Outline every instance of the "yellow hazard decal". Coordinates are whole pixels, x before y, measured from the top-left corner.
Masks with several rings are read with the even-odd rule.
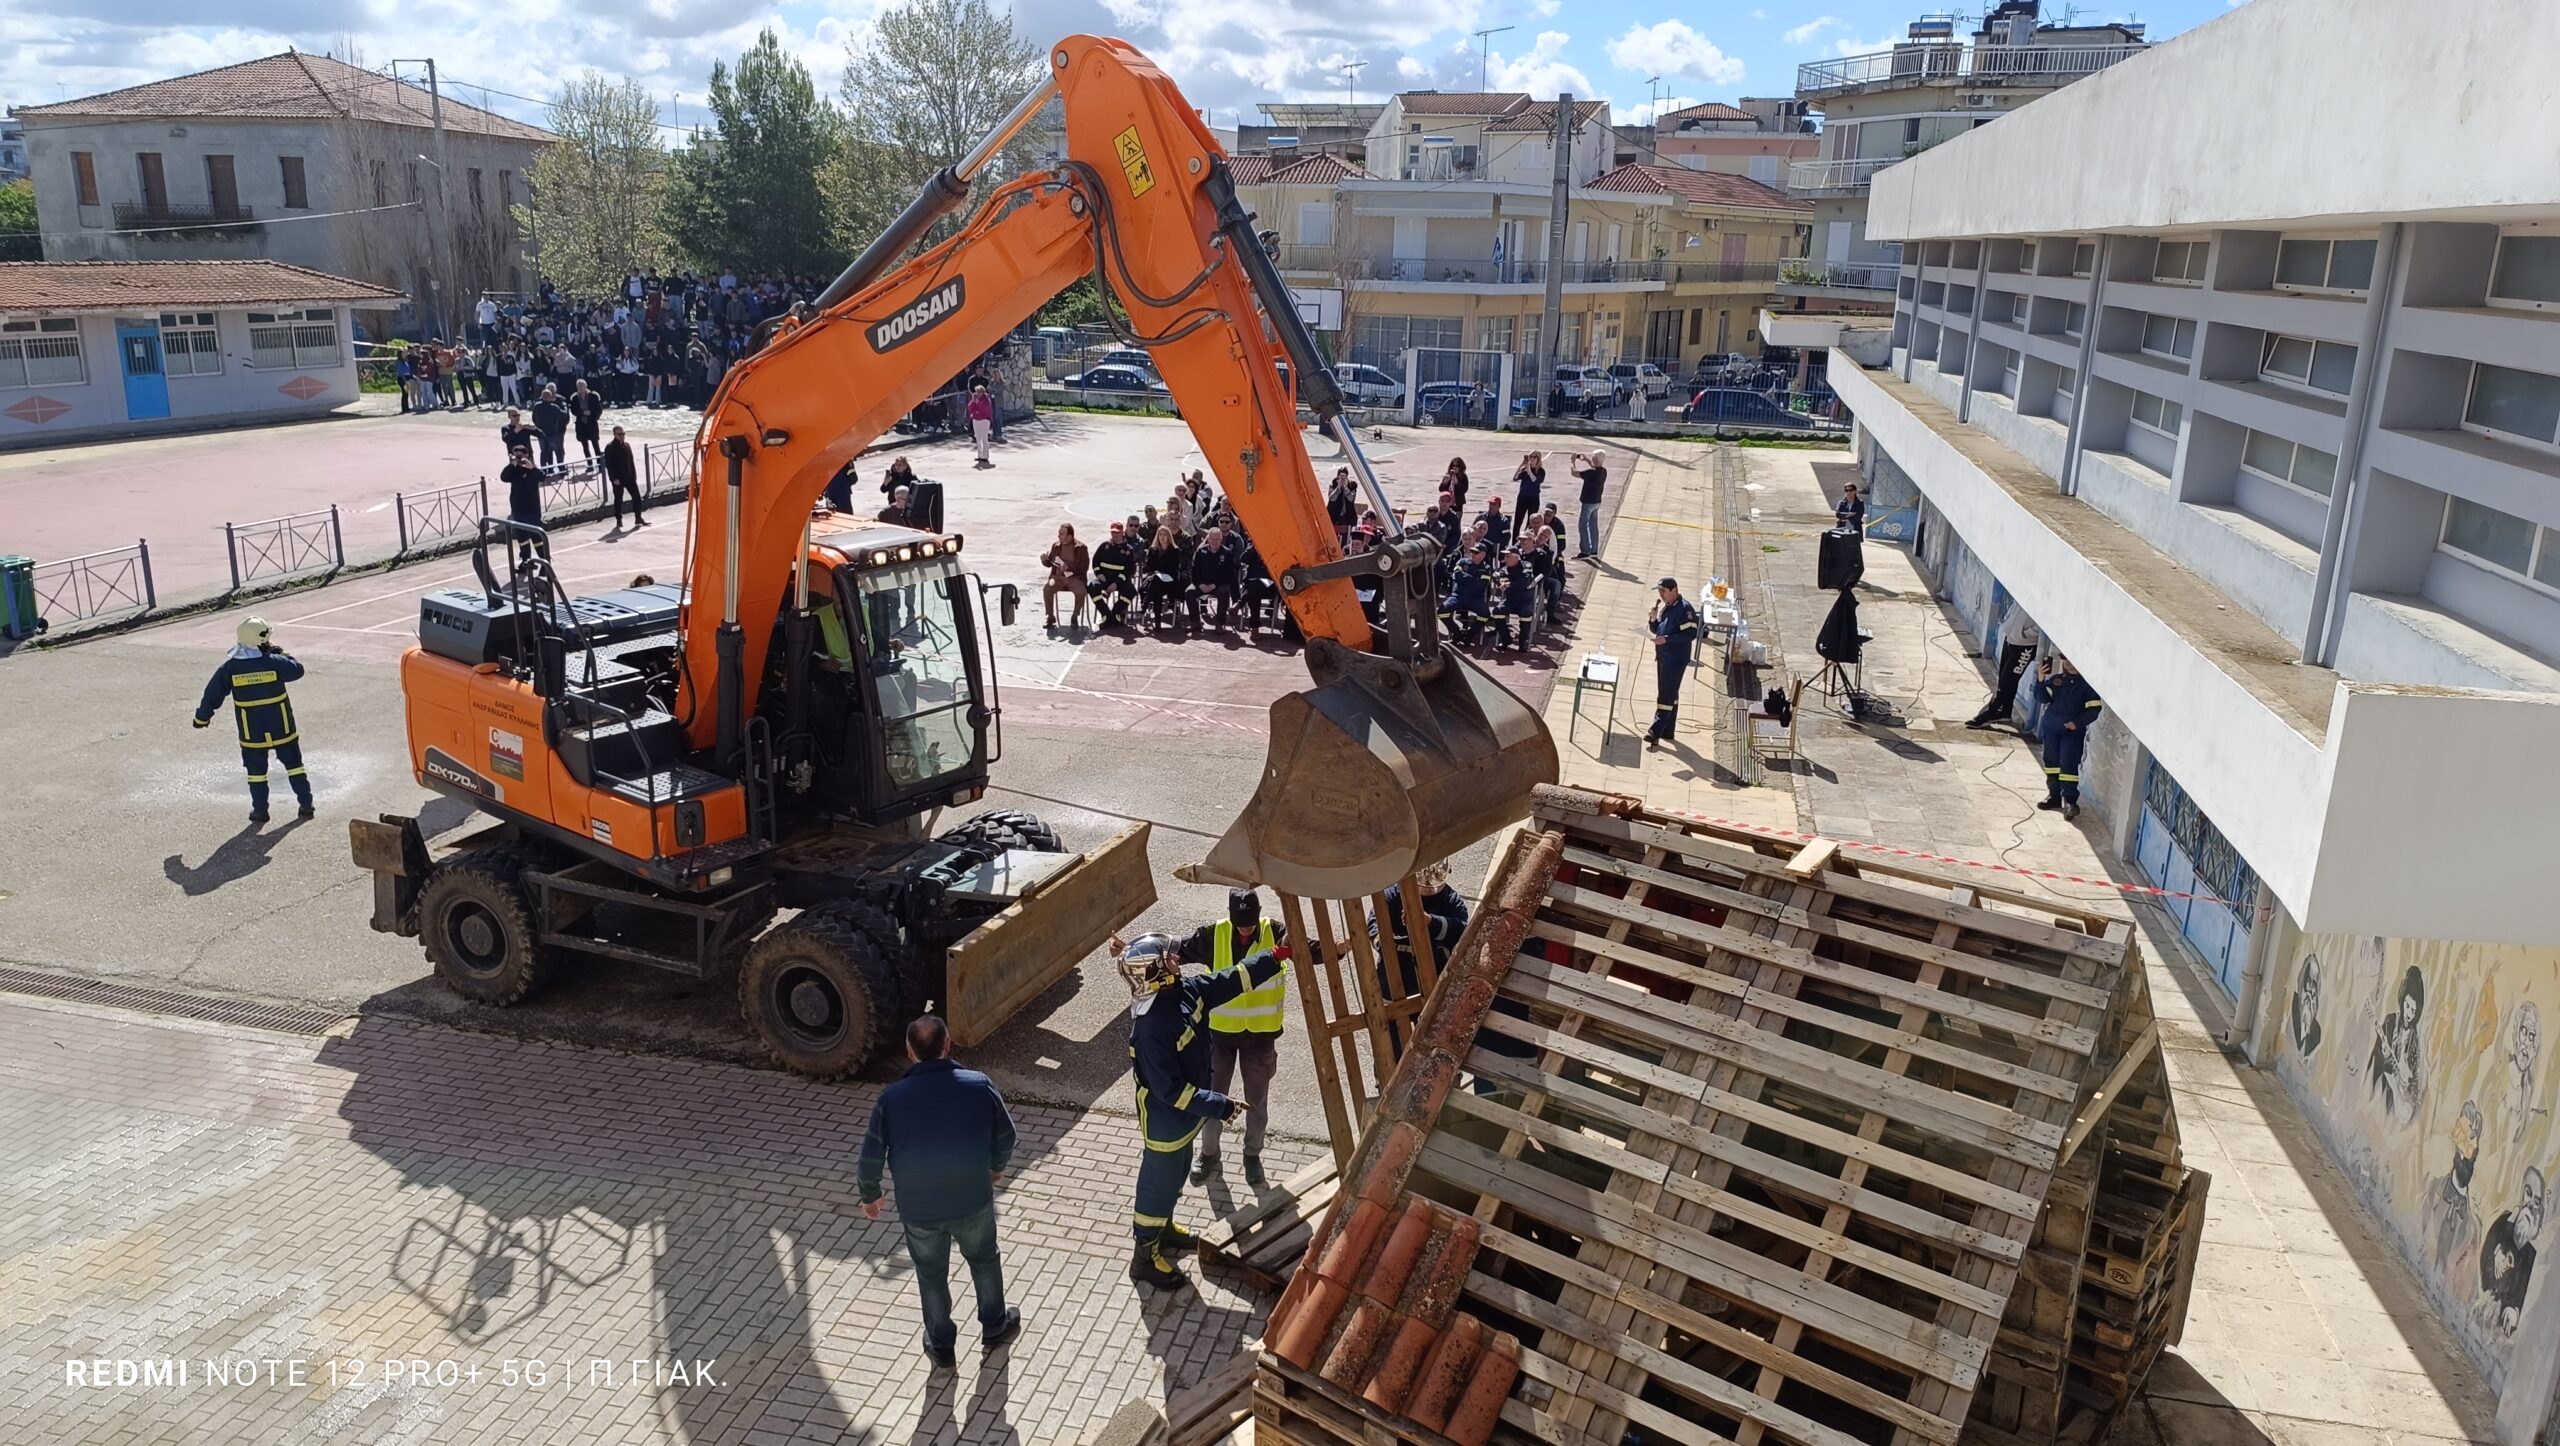
[[[1144,194],[1154,186],[1155,180],[1137,128],[1133,125],[1117,135],[1114,140],[1115,150],[1129,184],[1133,198]]]

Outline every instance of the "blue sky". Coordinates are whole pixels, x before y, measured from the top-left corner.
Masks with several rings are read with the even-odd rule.
[[[1643,119],[1657,91],[1666,105],[1789,92],[1797,62],[1886,46],[1926,7],[1924,0],[1817,0],[1677,9],[1645,0],[1455,0],[1399,5],[1370,0],[1014,0],[1018,26],[1043,39],[1082,30],[1121,35],[1146,48],[1221,125],[1261,100],[1343,97],[1346,64],[1358,97],[1373,100],[1392,90],[1494,88],[1605,97],[1619,120]],[[710,61],[740,51],[760,26],[773,25],[828,89],[841,73],[845,51],[883,6],[873,0],[762,5],[734,0],[444,0],[426,6],[395,0],[0,0],[0,104],[42,103],[275,52],[287,46],[350,55],[366,66],[432,54],[472,99],[486,86],[492,108],[539,120],[539,105],[494,91],[539,99],[585,67],[635,78],[659,97],[669,118],[698,118]],[[2079,23],[2137,17],[2161,40],[2222,14],[2237,0],[2137,0],[2132,6],[2082,5]],[[1487,61],[1471,31],[1499,26]]]

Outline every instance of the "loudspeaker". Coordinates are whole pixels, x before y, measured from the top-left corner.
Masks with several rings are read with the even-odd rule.
[[[1817,586],[1823,591],[1836,591],[1856,586],[1863,576],[1862,533],[1852,528],[1833,528],[1820,535],[1817,570]]]
[[[944,510],[944,491],[942,482],[928,480],[918,480],[910,485],[906,524],[922,531],[939,533],[943,530]]]

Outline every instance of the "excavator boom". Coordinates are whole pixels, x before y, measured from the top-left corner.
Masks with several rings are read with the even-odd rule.
[[[692,744],[732,767],[813,505],[843,463],[1082,275],[1098,275],[1155,361],[1239,520],[1268,563],[1304,635],[1318,686],[1273,706],[1274,748],[1255,801],[1207,860],[1206,875],[1328,898],[1365,894],[1525,813],[1530,785],[1556,777],[1554,742],[1530,710],[1438,640],[1429,597],[1433,543],[1416,533],[1360,559],[1341,556],[1280,364],[1286,354],[1301,394],[1330,425],[1387,514],[1322,362],[1239,205],[1219,147],[1170,80],[1140,53],[1118,41],[1077,35],[1051,49],[1051,81],[966,160],[944,173],[805,313],[781,322],[767,345],[729,371],[700,429],[679,710]],[[959,233],[901,263],[918,238],[967,199],[975,171],[1052,92],[1064,96],[1068,158],[1060,167],[996,185]],[[1390,629],[1374,635],[1351,582],[1361,572],[1392,580]]]

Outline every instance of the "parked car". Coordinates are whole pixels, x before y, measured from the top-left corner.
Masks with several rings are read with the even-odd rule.
[[[1151,370],[1143,367],[1120,364],[1094,366],[1082,372],[1060,379],[1059,386],[1085,390],[1169,395],[1169,387]]]
[[[1753,427],[1810,428],[1818,425],[1814,418],[1790,410],[1783,397],[1736,387],[1710,387],[1701,389],[1692,397],[1684,417],[1687,422]]]
[[[1381,407],[1402,407],[1404,400],[1404,390],[1401,382],[1375,366],[1355,363],[1335,363],[1333,370],[1337,381],[1346,399],[1357,405]]]
[[[1596,366],[1567,365],[1555,367],[1551,385],[1561,387],[1563,396],[1568,400],[1579,401],[1589,397],[1614,401],[1619,396],[1619,385],[1606,369]]]
[[[1492,425],[1496,393],[1491,389],[1475,382],[1427,382],[1418,389],[1420,414],[1439,425]]]
[[[1622,394],[1631,395],[1635,385],[1642,385],[1646,396],[1656,398],[1666,396],[1672,388],[1673,379],[1652,362],[1612,364],[1608,369]]]

